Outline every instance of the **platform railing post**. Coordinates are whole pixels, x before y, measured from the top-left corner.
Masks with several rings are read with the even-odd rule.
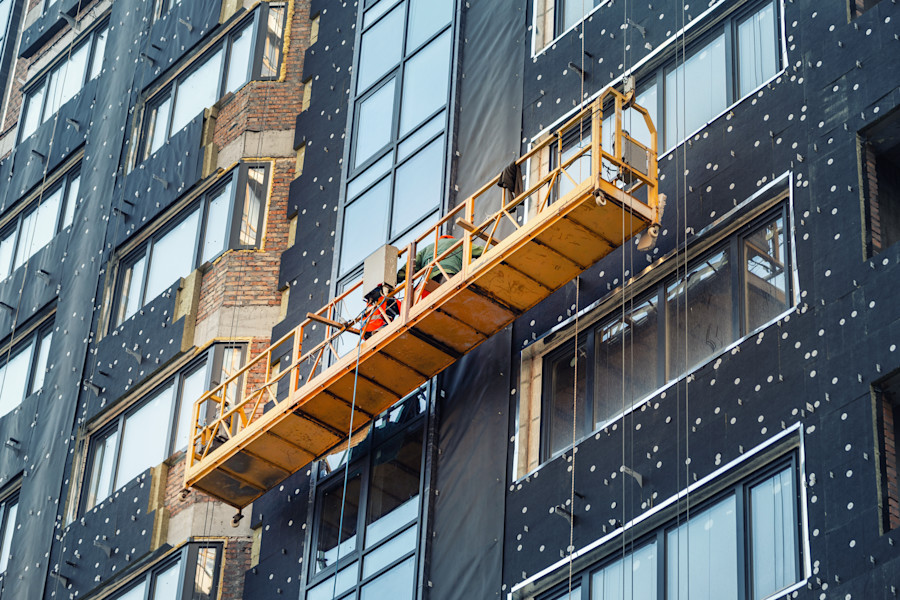
[[[591,106],[591,131],[592,139],[591,143],[592,149],[591,165],[595,191],[600,189],[600,181],[602,173],[602,105],[599,99],[593,102]]]

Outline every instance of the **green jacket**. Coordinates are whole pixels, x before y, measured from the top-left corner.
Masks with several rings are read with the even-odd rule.
[[[438,263],[450,277],[462,271],[462,244]],[[418,251],[415,258],[415,271],[419,271],[434,259],[434,244],[432,243]],[[437,248],[437,254],[440,255],[460,240],[453,238],[438,239]],[[484,247],[473,245],[471,253],[473,259],[480,257]],[[431,272],[430,278],[434,279],[443,274],[436,265]],[[398,281],[406,278],[406,269],[405,264],[398,273]]]

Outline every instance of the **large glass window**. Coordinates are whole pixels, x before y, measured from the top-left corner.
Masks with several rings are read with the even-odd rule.
[[[191,543],[185,545],[171,557],[153,565],[133,580],[125,590],[112,596],[112,600],[214,600],[218,593],[218,582],[223,560],[223,548],[221,544],[209,544]]]
[[[659,69],[638,76],[638,103],[648,109],[659,134],[658,143],[661,152],[670,149],[723,113],[728,106],[751,93],[778,73],[782,67],[779,7],[775,0],[752,2],[748,7],[724,18],[701,37],[689,44],[684,53],[680,45],[672,51],[673,57]],[[640,142],[649,144],[649,134],[641,117],[632,111],[625,111],[622,127]],[[612,122],[608,118],[604,123],[605,144],[611,148]]]
[[[176,218],[125,258],[120,269],[115,305],[114,322],[117,326],[131,316],[142,306],[156,297],[179,278],[187,275],[194,269],[212,260],[229,248],[254,248],[260,244],[268,187],[266,166],[244,164],[225,177],[218,184],[181,212]]]
[[[24,139],[34,133],[38,126],[54,115],[60,107],[74,97],[89,80],[99,75],[104,57],[108,25],[104,23],[87,34],[68,52],[62,57],[35,83],[28,85],[23,102],[23,113],[19,121],[21,125],[19,139]]]
[[[540,50],[549,44],[552,40],[561,35],[584,19],[596,6],[600,4],[602,0],[537,0],[534,4],[534,50]]]
[[[0,280],[7,277],[52,240],[58,233],[73,223],[80,187],[80,173],[77,168],[71,170],[56,181],[25,199],[16,210],[7,217],[0,229]]]
[[[350,166],[342,216],[339,268],[340,286],[345,285],[366,256],[379,245],[407,240],[429,219],[436,215],[442,201],[447,124],[452,40],[453,0],[382,0],[369,3],[361,19],[353,130],[350,139]]]
[[[367,439],[349,452],[344,450],[319,463],[314,555],[306,599],[317,600],[358,597],[372,599],[389,597],[404,600],[414,598],[423,464],[424,416],[427,405],[427,393],[422,389],[376,419]],[[349,462],[350,471],[344,484],[344,470]]]
[[[245,348],[241,346],[219,344],[212,347],[208,352],[144,395],[131,407],[89,438],[86,483],[84,493],[84,510],[89,510],[146,469],[159,463],[172,454],[187,447],[192,423],[193,405],[202,395],[232,373],[231,361],[238,357],[238,362],[243,363]]]
[[[228,93],[236,91],[253,78],[260,79],[276,77],[280,64],[284,25],[284,7],[265,4],[236,26],[231,32],[194,62],[186,72],[180,75],[164,89],[154,93],[146,105],[138,161],[144,160],[159,149],[173,135],[182,129],[199,114]],[[161,8],[168,11],[168,4]]]
[[[793,303],[787,227],[787,208],[783,206],[754,222],[689,263],[685,273],[654,285],[579,335],[577,394],[575,390],[575,355],[573,342],[569,341],[546,353],[542,360],[542,415],[543,455],[546,460],[572,445],[573,409],[576,428],[574,442],[617,418],[656,389],[692,370],[737,340],[770,322],[788,309]]]
[[[15,547],[13,543],[17,525],[18,497],[18,492],[9,495],[0,502],[0,578],[6,573],[10,559]]]
[[[25,398],[42,389],[48,367],[49,351],[52,341],[51,322],[40,326],[33,331],[21,337],[14,342],[1,347],[0,354],[0,417],[6,415],[20,405]]]
[[[672,520],[623,547],[620,542],[610,542],[614,549],[608,557],[572,577],[573,598],[587,597],[593,600],[763,600],[784,591],[801,579],[798,499],[796,459],[792,457],[779,464],[726,489],[712,501],[684,513],[672,516]],[[568,596],[569,581],[537,597],[541,600],[565,600]],[[749,554],[743,549],[749,543]]]

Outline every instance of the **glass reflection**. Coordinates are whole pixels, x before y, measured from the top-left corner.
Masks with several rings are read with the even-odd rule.
[[[360,596],[361,600],[383,600],[387,598],[394,600],[412,600],[414,591],[415,563],[415,557],[411,557],[389,571],[362,587]]]
[[[245,201],[242,212],[241,226],[239,236],[239,244],[245,246],[252,246],[256,245],[260,235],[261,218],[263,211],[266,197],[265,176],[265,169],[261,167],[252,167],[247,170],[247,183],[245,193]]]
[[[407,28],[407,52],[410,53],[422,43],[451,21],[454,3],[452,0],[410,0],[409,18]]]
[[[778,217],[744,239],[745,283],[745,292],[747,333],[775,318],[789,307],[789,298],[786,268],[786,246],[784,222],[783,217]]]
[[[193,591],[191,595],[191,600],[211,600],[215,585],[216,565],[218,553],[217,547],[205,547],[198,550],[197,562],[194,577]]]
[[[440,205],[443,165],[443,135],[397,169],[396,175],[390,234],[392,238],[400,234],[426,214]]]
[[[204,232],[203,250],[201,256],[201,264],[209,261],[225,250],[227,245],[227,226],[232,190],[232,183],[230,180],[209,202],[207,217]]]
[[[775,9],[773,3],[768,3],[759,10],[738,25],[738,43],[740,95],[744,96],[772,77],[778,71],[778,48]]]
[[[407,61],[404,76],[402,96],[403,100],[400,113],[400,135],[404,135],[447,102],[447,97],[449,82],[451,39],[449,30],[426,46],[413,57]]]
[[[180,569],[180,562],[176,562],[155,576],[153,583],[153,589],[150,600],[170,600],[178,597],[178,593]]]
[[[340,263],[342,274],[359,263],[382,243],[386,236],[387,222],[390,197],[390,178],[386,178],[361,196],[345,209],[342,235]]]
[[[360,495],[361,477],[359,472],[348,477],[346,498],[343,494],[343,481],[333,489],[322,494],[315,564],[316,573],[336,563],[339,556],[343,557],[354,551],[356,547]]]
[[[396,436],[377,448],[374,453],[374,461],[370,478],[366,532],[366,547],[370,547],[417,517],[422,453],[422,429],[416,428],[400,436]]]
[[[261,77],[277,77],[281,59],[284,31],[284,15],[285,11],[284,7],[269,6],[265,42],[263,53],[261,71]]]
[[[727,106],[726,73],[726,59],[724,33],[666,74],[666,148],[670,148],[721,112]]]
[[[225,92],[235,92],[250,79],[251,47],[253,30],[249,25],[232,38],[231,51],[228,58],[228,67],[226,77],[226,85]]]
[[[86,508],[89,510],[108,496],[111,491],[111,487],[113,476],[115,455],[118,444],[118,431],[116,430],[94,444],[91,466],[91,480],[87,497]]]
[[[207,365],[205,362],[201,367],[184,377],[182,382],[179,413],[175,441],[174,450],[180,450],[187,447],[189,438],[192,433],[191,429],[194,403],[201,397],[206,390],[207,374]]]
[[[358,167],[363,164],[374,154],[390,142],[392,133],[393,119],[388,116],[393,114],[394,105],[395,79],[391,79],[374,93],[361,102],[357,119],[356,130],[354,137],[355,149],[354,167]]]
[[[757,600],[763,599],[796,582],[798,578],[797,551],[798,540],[797,521],[794,508],[796,504],[793,473],[793,469],[786,469],[751,489],[751,532],[753,578],[753,598]]]
[[[654,297],[634,304],[626,309],[626,314],[619,316],[617,320],[599,328],[596,333],[595,346],[596,361],[594,403],[594,429],[600,427],[625,411],[644,396],[657,388],[659,384],[655,367],[658,360],[658,320],[657,299]]]
[[[686,278],[670,284],[666,292],[667,336],[669,348],[668,357],[668,377],[672,380],[722,349],[736,339],[732,318],[734,304],[732,294],[730,252],[726,249],[706,258],[693,268]]]
[[[696,515],[691,515],[690,521],[668,532],[666,545],[667,549],[667,600],[736,600],[738,596],[737,547],[735,496],[731,497]]]
[[[654,542],[619,559],[593,574],[591,580],[591,600],[655,600],[657,596],[657,577],[658,569],[657,562],[656,543]]]
[[[586,397],[587,357],[585,346],[579,345],[578,353],[577,394],[575,388],[575,361],[574,344],[569,344],[566,350],[549,361],[545,361],[545,369],[549,368],[547,375],[550,387],[550,396],[544,396],[553,399],[550,408],[550,455],[554,455],[570,446],[588,432]],[[573,410],[576,423],[575,440],[573,440]]]
[[[184,127],[206,107],[212,106],[218,98],[220,83],[219,76],[224,54],[223,50],[219,49],[216,53],[209,57],[196,69],[178,84],[172,119],[172,133],[179,131]]]
[[[34,343],[33,339],[26,346],[16,349],[12,356],[6,364],[0,368],[0,382],[2,386],[0,390],[0,416],[6,415],[17,407],[24,400],[28,379],[29,369]]]
[[[170,384],[139,409],[126,417],[122,434],[122,438],[114,489],[119,488],[149,467],[160,463],[167,455],[166,449],[167,436],[171,419],[171,409],[174,396],[174,385]]]
[[[361,42],[357,88],[358,92],[362,92],[399,62],[402,54],[402,46],[403,40],[402,31],[405,6],[401,3],[377,23],[362,35]]]
[[[148,271],[145,297],[147,301],[155,298],[178,279],[190,273],[194,262],[195,244],[199,222],[199,209],[195,209],[176,226],[153,244],[150,257],[150,265]]]
[[[12,542],[16,528],[16,524],[18,505],[18,501],[13,502],[8,502],[4,508],[5,513],[4,517],[2,537],[0,537],[0,574],[5,573],[7,569],[9,559],[13,551]]]

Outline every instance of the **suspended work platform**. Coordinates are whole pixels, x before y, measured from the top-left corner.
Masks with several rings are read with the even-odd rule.
[[[240,509],[309,463],[348,446],[349,433],[362,434],[374,418],[644,229],[655,237],[662,211],[658,197],[656,131],[645,109],[632,103],[633,96],[610,89],[515,162],[530,180],[520,194],[498,187],[499,174],[400,252],[399,263],[407,265],[405,275],[378,305],[384,307],[393,299],[399,302],[398,316],[365,340],[359,336],[369,321],[383,315],[377,305],[356,318],[342,319],[341,311],[351,304],[362,305],[362,283],[356,285],[308,318],[216,388],[204,394],[194,405],[192,436],[185,473],[185,487],[197,488]],[[453,243],[416,269],[416,252],[453,234]],[[622,129],[624,115],[639,118],[650,139],[644,146]],[[452,275],[446,271],[446,259],[455,253],[462,258],[461,272]],[[432,279],[439,275],[445,281],[438,286]],[[612,140],[608,149],[600,142]]]

